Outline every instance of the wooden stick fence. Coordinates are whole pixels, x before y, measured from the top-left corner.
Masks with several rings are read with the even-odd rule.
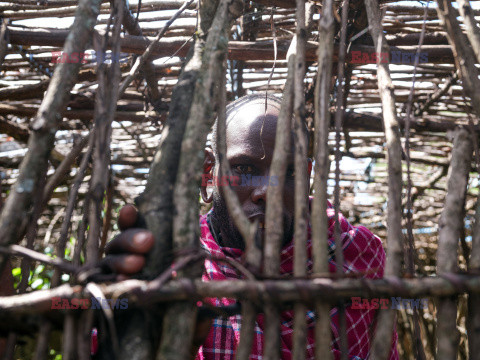
[[[0,30],[0,53],[6,80],[0,79],[0,131],[29,147],[11,184],[0,218],[0,267],[9,275],[13,255],[24,257],[19,292],[0,295],[0,335],[8,335],[4,358],[13,360],[19,336],[37,337],[33,358],[46,360],[53,329],[63,329],[62,358],[89,359],[91,329],[99,328],[99,359],[189,359],[201,316],[226,317],[241,315],[242,323],[235,359],[249,359],[259,312],[265,315],[263,359],[281,359],[282,341],[280,330],[283,311],[293,309],[292,360],[305,359],[308,341],[307,310],[315,310],[315,359],[333,359],[330,310],[338,309],[339,339],[336,345],[340,359],[349,359],[346,312],[356,299],[383,299],[402,305],[397,313],[391,308],[380,308],[372,327],[369,356],[375,359],[388,359],[396,323],[402,340],[399,347],[401,358],[480,359],[480,209],[478,199],[478,142],[480,114],[479,31],[469,0],[458,1],[458,12],[449,1],[437,0],[436,11],[376,0],[350,1],[261,0],[256,4],[239,0],[169,1],[141,1],[138,17],[125,1],[80,0],[78,6],[67,0],[51,0],[46,4],[25,0],[14,3],[0,2],[0,16],[6,19]],[[227,100],[240,96],[247,90],[281,89],[282,99],[276,130],[276,140],[269,175],[278,178],[278,186],[268,186],[265,217],[266,231],[264,250],[255,246],[257,223],[250,223],[233,188],[221,188],[228,209],[246,244],[244,263],[228,260],[246,279],[204,282],[201,278],[203,261],[226,261],[205,255],[200,251],[198,216],[201,210],[198,195],[205,144],[215,119],[220,176],[232,176],[227,158]],[[387,239],[384,279],[368,279],[368,274],[350,273],[342,244],[339,211],[348,192],[342,184],[349,175],[341,172],[343,156],[369,159],[368,178],[374,163],[381,160],[382,198],[376,207],[384,206],[386,217],[371,220]],[[115,165],[146,167],[151,167],[137,206],[156,241],[138,278],[116,282],[116,274],[103,274],[101,259],[109,232],[115,197],[123,196],[115,177]],[[294,267],[290,277],[280,277],[280,257],[283,236],[282,211],[288,152],[295,148]],[[70,184],[54,259],[38,251],[43,210],[55,202],[56,188]],[[97,54],[110,54],[112,61],[100,63],[65,61],[50,70],[51,52],[61,48],[66,60],[93,47]],[[47,290],[27,291],[32,260],[55,268]],[[72,16],[76,17],[71,29],[32,28],[16,22],[23,19]],[[414,230],[433,227],[428,201],[436,203],[433,213],[439,216],[438,251],[429,238],[420,248]],[[92,297],[128,300],[129,311],[88,312]],[[329,273],[327,202],[330,186],[334,193],[333,257],[336,271]],[[67,155],[58,155],[61,142],[54,138],[59,129],[72,133],[79,128],[83,135]],[[117,143],[120,126],[131,146],[142,149],[121,159],[110,153]],[[413,60],[413,75],[394,66],[398,53],[411,60],[413,54],[428,54],[425,65]],[[242,306],[213,309],[196,305],[208,298],[236,299]],[[71,261],[64,260],[72,225],[78,225]],[[155,38],[145,36],[145,24],[165,20]],[[313,201],[309,210],[310,185],[306,159],[313,159]],[[145,12],[177,10],[173,16],[143,19]],[[68,311],[51,308],[58,299],[67,304],[84,304]],[[408,200],[401,200],[405,189],[403,160],[407,160]],[[330,154],[335,156],[334,186],[329,182]],[[423,182],[418,181],[428,165],[436,171]],[[305,249],[311,224],[312,259]],[[382,108],[376,116],[361,109],[365,101],[368,109]],[[441,136],[444,132],[453,132],[453,146]],[[416,82],[435,85],[434,89],[415,88]],[[196,23],[172,26],[175,21],[195,19]],[[318,27],[312,26],[312,12],[320,14]],[[127,53],[129,63],[120,64],[121,53]],[[374,206],[358,204],[367,215]],[[413,229],[420,208],[422,224]],[[312,271],[307,271],[307,260],[314,260]],[[47,179],[52,162],[57,170]],[[35,117],[29,124],[17,119]],[[11,86],[9,76],[22,85]],[[406,130],[406,152],[401,143]],[[410,88],[397,82],[415,82]],[[70,273],[68,285],[61,275]],[[68,173],[78,163],[76,175]],[[408,216],[408,230],[402,225]],[[19,246],[26,235],[26,247]]]

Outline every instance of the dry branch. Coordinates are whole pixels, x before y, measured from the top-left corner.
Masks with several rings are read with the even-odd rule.
[[[378,87],[381,99],[386,141],[388,165],[388,198],[387,221],[387,259],[385,276],[399,276],[401,272],[401,262],[403,258],[403,237],[401,225],[402,214],[401,207],[402,181],[402,171],[401,162],[402,152],[400,140],[399,127],[396,114],[394,89],[388,63],[382,63],[377,58],[377,69]],[[380,360],[387,359],[390,350],[395,314],[391,311],[380,312],[375,337],[372,344],[372,358]],[[369,29],[373,39],[377,53],[389,52],[389,47],[386,41],[381,22],[382,17],[377,0],[365,0],[367,10]]]
[[[39,190],[37,186],[41,178],[45,176],[48,158],[53,147],[55,134],[60,119],[59,114],[65,107],[69,92],[73,86],[80,67],[79,63],[62,63],[57,67],[49,85],[48,89],[37,116],[31,127],[32,133],[29,139],[29,151],[22,162],[18,179],[12,190],[11,194],[7,199],[0,218],[0,241],[3,246],[9,245],[19,241],[23,234],[18,231],[22,221],[26,217],[32,202],[32,193]],[[78,6],[74,24],[65,44],[64,51],[69,54],[75,52],[79,53],[84,51],[87,43],[91,37],[100,5],[99,0],[81,0]],[[0,268],[3,268],[5,257],[0,255]]]
[[[301,277],[307,275],[307,232],[309,217],[309,204],[308,200],[309,188],[309,179],[307,158],[308,144],[308,140],[306,131],[305,110],[305,96],[304,81],[306,64],[305,63],[305,50],[307,38],[305,0],[297,0],[296,15],[297,22],[296,31],[296,47],[294,81],[294,123],[293,121],[294,134],[295,184],[295,205],[294,222],[295,226],[294,233],[295,244],[294,259],[294,275]],[[293,348],[292,359],[299,360],[305,359],[307,339],[306,305],[302,303],[297,303],[294,307],[294,321]]]
[[[98,70],[98,89],[96,93],[95,119],[95,141],[93,153],[94,160],[89,192],[90,202],[89,225],[90,227],[87,239],[86,263],[90,265],[95,264],[99,259],[99,244],[101,228],[103,200],[108,181],[110,159],[111,125],[114,119],[114,114],[117,106],[118,94],[118,88],[121,75],[120,69],[118,61],[114,61],[110,64],[100,63]],[[123,14],[123,5],[121,6],[117,0],[112,9],[112,16],[114,20],[114,25],[112,29],[111,39],[116,46],[113,50],[113,57],[118,59],[119,49],[119,39]],[[107,37],[109,37],[107,33],[101,47],[97,50],[105,52],[106,44]]]
[[[182,143],[180,158],[174,193],[175,215],[173,219],[173,251],[179,251],[189,249],[197,249],[199,240],[198,205],[198,185],[200,184],[205,142],[213,121],[213,106],[215,102],[214,96],[218,94],[218,84],[223,82],[219,78],[224,74],[223,65],[227,55],[229,32],[233,21],[239,14],[238,4],[233,0],[221,0],[216,7],[215,1],[202,3],[200,14],[215,13],[206,39],[199,76],[195,88],[193,100]],[[167,311],[164,319],[162,339],[156,359],[184,359],[188,357],[196,319],[196,303],[186,302],[173,305]],[[198,276],[200,268],[196,266],[186,272],[182,272],[183,276]],[[202,31],[208,31],[204,27],[206,23],[201,23]]]
[[[148,61],[144,65],[143,71],[142,72],[148,87],[149,92],[149,96],[151,99],[151,103],[156,106],[157,102],[161,101],[161,97],[158,88],[158,83],[155,77],[155,68],[152,62]],[[131,13],[128,8],[128,2],[124,0],[123,7],[123,25],[127,32],[132,35],[138,36],[142,36],[142,30],[136,20]]]
[[[258,222],[251,223],[243,210],[238,197],[229,184],[228,186],[221,187],[220,190],[227,206],[227,210],[243,238],[245,243],[245,257],[246,265],[253,271],[260,273],[262,256],[261,252],[255,244],[255,237],[258,227]],[[227,154],[226,135],[226,90],[225,86],[226,78],[226,73],[223,73],[221,79],[222,83],[219,93],[217,128],[217,157],[219,162],[218,167],[218,178],[222,178],[226,176],[231,179],[232,175],[226,154]],[[253,316],[248,313],[247,317]],[[247,304],[247,308],[252,307]],[[227,69],[224,63],[224,68]],[[247,349],[250,350],[251,346]]]
[[[6,134],[17,140],[21,142],[27,143],[29,136],[29,129],[22,125],[1,117],[0,120],[0,131],[2,134]]]
[[[148,115],[143,111],[118,111],[114,112],[114,121],[129,121],[142,123],[149,119],[155,121],[162,121],[162,117]],[[0,104],[0,115],[16,115],[22,117],[33,117],[40,109],[36,106],[15,105],[5,104]],[[94,110],[72,109],[63,109],[58,113],[63,117],[70,119],[76,119],[88,121],[92,120],[94,116]],[[66,124],[59,123],[59,127],[62,128],[71,129],[71,127]],[[14,135],[17,133],[12,130],[12,134]]]
[[[323,5],[323,11],[319,26],[318,67],[315,91],[314,114],[315,137],[314,150],[315,155],[314,176],[314,187],[315,197],[313,201],[311,220],[312,227],[313,267],[316,274],[328,272],[328,222],[326,210],[327,206],[327,184],[330,165],[329,158],[328,138],[330,118],[330,109],[331,77],[333,58],[333,37],[334,33],[333,0],[324,0]],[[315,329],[315,340],[316,344],[315,357],[327,360],[332,358],[330,347],[330,307],[325,303],[317,302],[315,308],[318,316]]]
[[[72,149],[65,157],[57,168],[55,172],[48,180],[45,186],[43,193],[43,205],[42,207],[43,209],[51,198],[56,187],[63,181],[65,177],[71,169],[75,161],[79,156],[86,145],[87,145],[89,137],[87,136],[80,139],[77,143],[73,145]]]
[[[169,21],[162,28],[159,32],[155,38],[150,44],[142,55],[136,59],[135,63],[130,70],[129,74],[127,76],[122,82],[119,88],[119,92],[118,97],[122,97],[127,88],[134,79],[138,74],[146,65],[151,68],[152,64],[150,60],[151,55],[153,50],[160,40],[164,35],[170,26],[187,7],[192,4],[194,0],[189,0],[184,3],[175,13]],[[157,85],[154,85],[155,89],[156,93],[158,93]]]
[[[473,110],[480,117],[480,87],[479,72],[476,66],[477,60],[467,37],[461,30],[457,17],[457,11],[452,6],[451,1],[441,0],[437,0],[437,12],[439,18],[447,30],[449,42],[450,42],[454,56],[456,67],[460,72],[460,75],[465,92],[471,99]]]
[[[23,45],[52,46],[61,46],[69,31],[61,30],[54,30],[42,28],[20,28],[11,26],[9,29],[12,44]],[[268,40],[254,41],[230,41],[228,51],[228,58],[235,60],[274,60],[273,41]],[[186,56],[191,45],[190,43],[185,46],[185,42],[189,38],[172,38],[163,39],[156,44],[152,52],[152,58],[157,58],[176,54],[179,56]],[[141,55],[152,42],[154,38],[126,35],[121,37],[121,51]],[[429,63],[451,63],[454,59],[451,47],[444,45],[425,45],[421,48],[429,55],[428,59]],[[316,61],[316,51],[318,44],[312,41],[308,41],[306,48],[306,61]],[[291,40],[277,39],[278,52],[277,56],[281,58],[285,57]],[[368,45],[351,45],[351,51],[359,51],[371,54],[375,52],[375,48]],[[418,46],[397,46],[391,49],[391,51],[397,51],[414,55]],[[335,44],[334,59],[336,62],[338,49]]]
[[[267,190],[266,217],[265,221],[266,225],[266,237],[264,247],[264,274],[271,276],[275,276],[279,273],[280,267],[280,252],[283,234],[283,216],[281,216],[283,207],[283,191],[287,167],[287,156],[291,149],[291,125],[293,110],[294,70],[296,46],[294,40],[290,46],[291,51],[288,56],[288,74],[283,93],[281,106],[277,122],[275,146],[270,167],[270,175],[278,179],[276,186],[269,185]],[[275,305],[270,303],[265,306],[265,323],[264,336],[270,340],[265,343],[264,353],[264,357],[269,360],[277,359],[280,355],[280,317],[279,310]]]
[[[78,268],[69,263],[64,261],[59,258],[52,258],[48,256],[38,252],[16,245],[12,245],[7,248],[0,247],[0,253],[21,256],[34,260],[57,267],[65,272],[72,273],[77,272]]]
[[[460,129],[455,136],[451,163],[448,176],[448,188],[445,203],[445,207],[439,222],[439,235],[437,257],[437,266],[439,277],[446,273],[455,273],[458,269],[457,260],[458,262],[458,240],[460,237],[463,226],[463,217],[465,201],[473,149],[472,138],[466,129]],[[445,359],[456,359],[457,357],[459,334],[456,327],[457,313],[456,300],[443,298],[438,301],[437,323],[438,345],[438,353]]]
[[[467,324],[469,335],[469,348],[471,359],[477,360],[480,359],[480,309],[478,304],[480,303],[480,295],[470,293],[468,300],[468,315]],[[475,211],[475,221],[473,229],[471,255],[469,261],[469,271],[476,273],[480,273],[480,202],[477,198],[477,203]]]
[[[42,94],[48,87],[50,80],[44,80],[35,84],[29,85],[17,86],[13,86],[5,88],[0,89],[0,100],[20,100],[32,98],[38,94]]]
[[[0,66],[3,64],[5,56],[6,56],[8,47],[9,39],[8,26],[7,28],[8,23],[8,19],[2,19],[0,27]]]
[[[470,1],[466,0],[459,0],[458,3],[459,12],[463,18],[463,21],[466,27],[466,34],[469,40],[478,62],[480,62],[480,30],[474,16],[474,12],[470,5]]]
[[[301,279],[250,281],[252,280],[236,280],[204,282],[199,279],[195,280],[185,278],[158,285],[157,281],[128,280],[108,285],[99,285],[106,297],[128,297],[129,305],[148,306],[158,302],[165,302],[193,300],[215,297],[233,298],[242,301],[247,300],[260,303],[273,301],[277,304],[302,301],[312,304],[317,301],[328,302],[334,302],[342,298],[358,297],[367,298],[382,298],[401,297],[405,299],[417,299],[427,297],[446,297],[453,296],[467,292],[476,294],[480,293],[480,277],[475,275],[445,274],[441,277],[430,277],[407,279],[392,277],[385,279],[334,279],[322,278],[307,280]],[[54,289],[37,291],[27,294],[4,297],[0,297],[0,321],[12,314],[36,314],[56,311],[51,309],[52,299],[60,297],[66,299],[90,297],[88,291],[81,286],[62,285]]]

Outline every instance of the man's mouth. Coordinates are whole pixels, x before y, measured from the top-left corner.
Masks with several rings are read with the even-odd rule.
[[[265,219],[265,215],[262,213],[258,214],[256,214],[249,217],[249,220],[253,222],[258,221],[258,228],[261,229],[265,230],[266,228]]]

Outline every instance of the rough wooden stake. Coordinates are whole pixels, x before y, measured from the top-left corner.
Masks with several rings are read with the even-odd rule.
[[[7,25],[8,25],[8,19],[3,19],[1,20],[0,31],[0,65],[4,64],[3,63],[8,50],[9,37]]]
[[[468,176],[470,171],[473,149],[473,145],[471,137],[468,131],[464,129],[459,129],[455,137],[453,147],[451,165],[449,169],[447,195],[445,201],[445,206],[440,219],[439,226],[439,234],[437,256],[437,271],[440,276],[446,273],[455,273],[458,269],[458,241],[464,224],[462,215],[465,202],[465,198],[468,182]],[[443,298],[438,300],[437,321],[438,347],[438,354],[441,354],[442,359],[457,359],[457,354],[459,337],[459,333],[456,327],[457,311],[456,300]]]
[[[388,63],[382,63],[377,58],[377,71],[378,87],[381,99],[387,149],[388,167],[388,175],[387,242],[387,259],[385,277],[401,276],[401,264],[403,257],[403,237],[401,225],[402,214],[401,207],[402,181],[402,172],[401,163],[402,153],[399,129],[396,113],[394,90]],[[380,360],[387,359],[391,348],[392,333],[394,328],[395,313],[391,310],[384,310],[379,315],[375,338],[372,344],[372,358]],[[381,22],[382,16],[377,0],[365,0],[370,32],[374,42],[377,53],[389,52],[389,47],[386,41]]]
[[[252,347],[253,343],[254,333],[256,322],[257,313],[254,306],[252,302],[246,301],[242,303],[242,315],[240,337],[240,341],[237,350],[235,360],[249,360]]]
[[[352,71],[346,71],[346,58],[347,46],[346,41],[347,31],[348,15],[350,4],[349,0],[342,1],[340,40],[337,69],[338,69],[337,80],[337,91],[335,121],[335,175],[334,198],[334,240],[335,248],[334,253],[335,259],[336,273],[338,277],[342,277],[344,273],[343,239],[341,237],[341,227],[339,218],[340,208],[340,168],[341,154],[340,145],[342,125],[341,121],[345,112],[345,108],[348,97],[348,90],[350,85],[346,83],[349,78],[348,73]],[[348,360],[348,344],[346,324],[345,302],[341,301],[337,305],[338,312],[339,334],[339,347],[341,360]],[[346,143],[348,139],[346,135]]]
[[[173,259],[172,248],[173,215],[174,211],[173,190],[176,181],[181,152],[181,145],[194,96],[195,85],[197,81],[202,64],[202,55],[204,51],[207,33],[199,31],[192,46],[192,53],[188,56],[184,68],[172,93],[169,114],[163,130],[163,135],[161,139],[149,171],[149,176],[144,193],[137,200],[140,212],[145,219],[148,228],[154,235],[155,243],[147,258],[146,265],[142,272],[142,276],[148,279],[153,279],[162,273],[171,263]],[[153,317],[152,312],[147,313],[143,310],[139,310],[134,314],[128,314],[124,327],[118,329],[122,347],[121,351],[127,359],[141,353],[145,360],[155,357],[159,334],[158,327],[163,318],[158,313]],[[207,17],[201,9],[199,17],[199,22],[208,30],[211,26],[214,15],[214,11]],[[206,6],[216,7],[217,1],[204,2],[201,8]],[[151,326],[144,319],[152,318],[156,326]]]
[[[460,72],[460,76],[464,90],[471,99],[472,106],[477,116],[480,116],[480,82],[479,78],[480,73],[476,67],[477,59],[467,37],[462,31],[457,18],[457,11],[452,6],[451,1],[443,0],[437,0],[437,10],[438,16],[447,31],[449,43],[451,44],[454,56],[456,67]]]
[[[291,150],[291,121],[293,110],[293,88],[296,44],[292,41],[288,58],[288,75],[283,94],[281,108],[277,123],[275,147],[270,167],[270,175],[278,179],[276,186],[268,186],[267,193],[266,216],[266,237],[264,247],[264,273],[268,276],[276,276],[280,270],[280,252],[283,235],[283,220],[282,213],[283,195],[282,195],[287,167],[287,155]],[[277,360],[280,356],[280,317],[279,310],[276,305],[270,303],[265,306],[265,322],[264,335],[269,341],[265,342],[264,353],[263,355],[266,360]]]
[[[317,274],[329,272],[328,261],[328,222],[326,210],[327,206],[327,184],[330,166],[329,157],[328,139],[330,118],[330,109],[331,77],[333,58],[333,37],[334,33],[333,0],[323,0],[322,13],[319,25],[318,65],[315,92],[315,114],[314,123],[315,129],[314,152],[315,156],[314,171],[314,188],[315,196],[313,201],[311,222],[312,226],[313,270]],[[315,357],[327,360],[333,358],[330,347],[331,332],[330,327],[330,307],[327,303],[317,302],[315,308],[317,316],[315,328]]]
[[[219,187],[222,193],[226,203],[228,212],[233,220],[235,225],[241,234],[245,242],[245,256],[246,264],[254,271],[259,272],[261,265],[261,252],[255,244],[255,237],[258,227],[258,222],[251,223],[243,210],[237,195],[231,188],[229,182],[228,186]],[[227,154],[226,135],[226,90],[225,86],[226,78],[226,65],[224,64],[225,73],[221,77],[221,87],[219,91],[217,130],[217,154],[220,164],[218,164],[219,172],[217,178],[223,178],[224,175],[231,179],[232,175],[226,154]]]
[[[308,140],[306,131],[305,112],[305,91],[304,87],[305,67],[305,52],[307,36],[306,25],[305,4],[305,0],[297,0],[296,15],[297,22],[296,31],[296,48],[294,82],[294,121],[293,126],[294,130],[295,148],[295,208],[294,221],[295,225],[294,236],[295,241],[294,248],[294,275],[301,277],[306,276],[307,272],[307,236],[309,217],[309,205],[308,201],[309,187],[309,179],[307,158]],[[306,305],[302,303],[297,303],[294,307],[294,321],[293,350],[292,359],[299,360],[305,359],[307,339]]]
[[[86,263],[91,265],[99,261],[99,243],[102,224],[102,220],[103,200],[108,181],[110,158],[111,126],[114,119],[114,114],[117,106],[119,82],[121,78],[120,65],[118,61],[114,61],[109,65],[103,63],[99,64],[98,75],[98,82],[99,84],[96,95],[95,118],[95,141],[93,153],[94,160],[89,192],[88,196],[91,198],[89,214],[89,230],[87,240],[87,254]],[[123,15],[123,5],[118,3],[121,0],[116,0],[112,13],[115,22],[112,30],[111,39],[116,45],[113,50],[112,55],[114,59],[118,59],[120,50],[119,40]],[[106,49],[107,33],[100,50],[105,53]]]
[[[478,294],[470,293],[468,299],[468,315],[467,324],[469,343],[469,352],[472,360],[480,360],[480,354],[480,297]],[[480,274],[480,200],[477,199],[477,203],[475,213],[475,221],[473,229],[472,242],[472,248],[469,263],[469,272]]]
[[[469,40],[478,62],[480,62],[480,30],[477,23],[473,10],[470,5],[470,1],[466,0],[458,0],[458,8],[460,13],[463,18],[463,21],[466,27],[466,34]]]
[[[210,11],[215,13],[210,29],[202,29],[205,33],[209,31],[202,56],[202,63],[182,144],[180,159],[174,193],[174,201],[176,213],[173,219],[173,249],[177,251],[197,248],[199,241],[199,224],[198,185],[200,184],[205,142],[213,121],[213,106],[215,102],[214,95],[219,93],[215,90],[223,73],[221,64],[226,60],[229,34],[232,22],[241,12],[235,0],[221,0],[216,8],[211,6],[215,3],[205,2],[201,8],[203,13]],[[161,344],[156,359],[184,359],[188,357],[196,320],[196,304],[191,302],[172,305],[165,314]],[[202,268],[197,266],[181,272],[181,276],[192,277],[200,276]]]

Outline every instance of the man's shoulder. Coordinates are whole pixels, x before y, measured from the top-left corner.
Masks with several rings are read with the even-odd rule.
[[[379,278],[383,276],[386,255],[381,240],[363,225],[352,225],[339,210],[338,215],[338,219],[340,226],[340,236],[342,243],[345,265],[350,271],[360,273],[369,278]],[[329,246],[333,257],[335,242],[335,220],[336,216],[334,206],[327,199],[326,213],[328,221],[328,236]],[[313,197],[309,197],[310,210],[312,206]]]

